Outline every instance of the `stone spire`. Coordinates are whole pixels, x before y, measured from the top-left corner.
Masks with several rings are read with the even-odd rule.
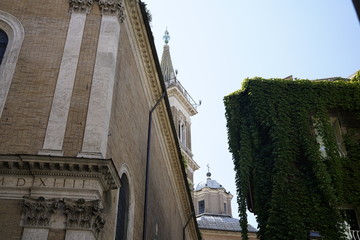
[[[168,43],[170,39],[170,36],[168,30],[166,30],[163,38],[165,43],[163,50],[163,52],[161,62],[161,67],[164,79],[165,82],[169,81],[174,80],[176,79],[176,75],[173,67],[170,54],[169,47]]]

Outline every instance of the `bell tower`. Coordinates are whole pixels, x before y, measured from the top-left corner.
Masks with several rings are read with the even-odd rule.
[[[176,128],[177,136],[179,140],[181,151],[185,162],[186,168],[187,177],[190,185],[190,189],[193,189],[194,185],[193,180],[193,175],[195,170],[199,169],[199,165],[194,161],[193,156],[191,144],[191,116],[197,115],[197,106],[199,106],[181,84],[177,77],[177,71],[174,70],[170,54],[169,45],[168,45],[170,38],[169,33],[166,29],[163,39],[165,43],[162,56],[161,63],[161,67],[165,83],[170,104],[174,122]]]

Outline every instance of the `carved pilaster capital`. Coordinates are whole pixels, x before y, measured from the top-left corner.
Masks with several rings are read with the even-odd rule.
[[[59,205],[59,200],[57,199],[51,199],[45,200],[45,197],[33,198],[25,196],[24,195],[23,207],[22,211],[24,216],[24,225],[27,226],[47,227],[50,226],[51,221],[50,221],[52,214],[54,214]]]
[[[103,208],[100,200],[85,201],[84,199],[73,200],[71,199],[64,199],[64,213],[66,216],[66,224],[67,228],[76,229],[89,229],[93,231],[96,236],[101,232],[105,225],[105,221],[101,215]]]
[[[93,1],[94,0],[69,0],[70,8],[70,12],[76,12],[85,13],[89,13],[92,7]]]
[[[124,10],[125,12],[123,0],[99,0],[99,4],[101,12],[104,15],[111,15],[118,16],[121,22],[125,19],[125,17]]]

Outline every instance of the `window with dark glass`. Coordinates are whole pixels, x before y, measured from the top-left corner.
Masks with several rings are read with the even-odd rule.
[[[200,214],[204,213],[205,209],[205,204],[204,200],[202,200],[198,202],[199,211],[199,215]]]
[[[224,212],[225,214],[227,210],[226,209],[226,203],[224,203]]]
[[[127,237],[128,218],[129,212],[129,184],[127,176],[124,173],[121,178],[121,187],[119,192],[118,209],[117,219],[116,232],[116,240],[125,240]]]
[[[6,33],[1,29],[0,30],[0,65],[1,65],[5,52],[8,42],[8,37]]]

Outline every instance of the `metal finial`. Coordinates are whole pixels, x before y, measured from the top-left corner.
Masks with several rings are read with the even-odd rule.
[[[210,168],[209,164],[206,165],[208,169],[208,171],[206,175],[209,179],[211,177]]]
[[[170,36],[168,31],[166,28],[165,35],[163,37],[164,42],[165,40],[165,44],[169,44],[168,43],[170,39]]]

